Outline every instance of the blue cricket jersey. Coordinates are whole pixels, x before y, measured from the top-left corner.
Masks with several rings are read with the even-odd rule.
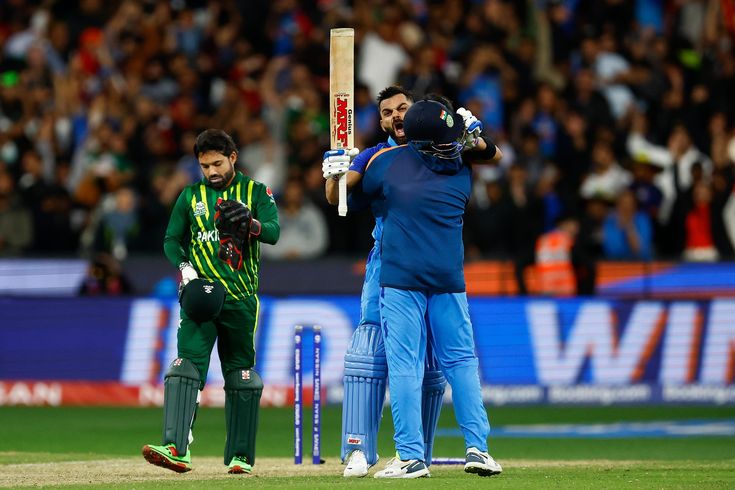
[[[417,150],[411,144],[388,149],[374,156],[363,176],[360,191],[371,200],[374,214],[382,217],[383,229],[381,244],[381,286],[441,293],[465,292],[463,268],[464,253],[462,237],[463,215],[471,194],[471,172],[460,158],[450,160],[437,158]]]
[[[398,146],[393,138],[390,136],[386,142],[382,142],[372,147],[365,149],[356,156],[350,165],[349,170],[358,172],[363,175],[368,164],[371,159],[376,153],[385,148]],[[370,203],[366,201],[364,195],[361,191],[361,182],[356,192],[351,193],[348,199],[348,207],[354,211],[368,206]],[[375,241],[376,248],[378,247],[382,234],[382,216],[374,213],[375,221],[375,225],[372,232],[372,236]]]

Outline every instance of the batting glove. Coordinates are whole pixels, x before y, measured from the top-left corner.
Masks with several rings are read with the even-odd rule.
[[[467,109],[463,108],[459,108],[456,112],[463,117],[465,128],[465,134],[463,142],[464,144],[464,149],[472,149],[478,144],[481,133],[484,128],[483,123]]]
[[[189,282],[194,279],[198,279],[198,274],[190,262],[183,262],[179,265],[179,269],[181,273],[181,287],[185,286]]]
[[[349,169],[351,163],[360,151],[358,148],[353,148],[349,149],[342,149],[330,150],[324,153],[323,158],[324,158],[322,167],[324,179],[337,178],[346,173]]]

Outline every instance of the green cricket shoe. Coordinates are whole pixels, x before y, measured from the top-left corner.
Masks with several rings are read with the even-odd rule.
[[[157,445],[145,445],[142,449],[142,453],[145,459],[150,463],[180,473],[188,472],[192,470],[191,455],[188,449],[186,455],[182,457],[178,455],[174,443],[161,446]]]
[[[250,474],[252,471],[252,466],[248,462],[246,456],[235,456],[231,461],[228,466],[228,474]]]

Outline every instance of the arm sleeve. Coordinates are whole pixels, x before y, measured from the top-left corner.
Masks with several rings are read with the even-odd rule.
[[[164,252],[168,260],[176,267],[183,262],[189,261],[187,255],[181,244],[182,244],[187,229],[188,221],[188,207],[185,196],[185,191],[182,191],[175,204],[167,227],[164,239]]]
[[[365,150],[360,153],[355,157],[350,165],[349,170],[364,174],[368,163],[373,155],[377,152],[379,148],[377,147],[372,147]]]
[[[254,218],[260,222],[261,226],[261,233],[257,237],[259,241],[269,244],[274,244],[278,241],[280,234],[280,228],[277,209],[274,199],[267,192],[266,185],[257,185],[257,197],[254,201]]]

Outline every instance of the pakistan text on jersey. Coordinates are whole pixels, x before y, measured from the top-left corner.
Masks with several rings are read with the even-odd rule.
[[[196,240],[200,242],[215,241],[219,241],[219,236],[217,230],[207,230],[205,231],[198,231],[197,234]]]

